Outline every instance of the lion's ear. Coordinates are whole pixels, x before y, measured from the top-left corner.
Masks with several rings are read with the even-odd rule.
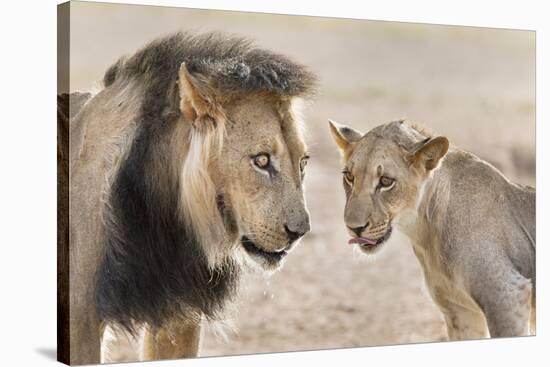
[[[353,144],[360,140],[362,136],[362,134],[352,128],[335,122],[329,119],[329,127],[335,142],[341,151],[345,154]]]
[[[419,168],[423,168],[427,171],[431,171],[437,167],[440,161],[447,153],[449,146],[449,140],[445,137],[441,136],[439,137],[433,138],[424,143],[413,153],[409,155],[408,159],[411,164]]]
[[[179,106],[180,110],[184,116],[185,120],[191,122],[194,127],[201,127],[197,125],[215,121],[210,121],[215,118],[213,111],[214,109],[211,103],[204,93],[204,87],[201,87],[202,83],[196,78],[190,74],[185,63],[181,63],[178,74],[179,98]]]

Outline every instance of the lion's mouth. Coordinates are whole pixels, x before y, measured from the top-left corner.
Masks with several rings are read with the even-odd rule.
[[[241,239],[241,243],[248,254],[252,256],[252,257],[257,256],[262,258],[270,263],[278,263],[287,255],[287,251],[283,250],[275,252],[271,252],[263,250],[247,237],[243,236]]]
[[[383,236],[377,239],[371,239],[364,237],[356,237],[349,240],[348,244],[359,244],[361,247],[366,248],[373,248],[385,242],[390,238],[392,231],[392,227],[389,227],[389,228]]]

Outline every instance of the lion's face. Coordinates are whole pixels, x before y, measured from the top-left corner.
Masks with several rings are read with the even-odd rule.
[[[379,251],[384,243],[391,237],[393,220],[407,209],[414,208],[424,183],[448,149],[448,140],[442,137],[420,141],[410,150],[398,143],[401,139],[397,139],[391,134],[409,134],[412,140],[413,135],[409,127],[400,122],[396,122],[374,129],[364,135],[346,126],[331,123],[332,134],[344,157],[343,182],[346,195],[346,202],[344,218],[348,232],[352,238],[349,243],[358,245],[365,254],[373,254]]]
[[[225,108],[227,118],[225,128],[226,132],[221,153],[209,173],[217,190],[217,200],[218,208],[223,217],[226,228],[252,261],[268,271],[278,268],[285,256],[301,237],[310,230],[309,214],[305,205],[303,186],[303,179],[308,158],[303,141],[290,112],[290,104],[280,103],[268,98],[255,97],[241,100]]]
[[[271,94],[252,93],[222,97],[213,92],[210,85],[199,77],[190,75],[184,62],[180,68],[178,81],[182,122],[188,147],[181,175],[181,185],[184,214],[193,225],[196,235],[204,245],[211,265],[215,265],[227,256],[244,254],[246,259],[266,270],[278,269],[286,255],[301,237],[310,230],[309,214],[305,205],[303,181],[308,158],[303,140],[298,129],[299,120],[292,109],[292,99]]]

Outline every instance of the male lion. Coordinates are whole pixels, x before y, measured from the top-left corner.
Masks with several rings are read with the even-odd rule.
[[[269,271],[277,270],[297,240],[310,230],[309,215],[305,205],[302,182],[308,157],[299,126],[300,122],[294,107],[299,98],[309,96],[315,82],[315,76],[305,68],[280,55],[258,48],[245,39],[226,37],[219,34],[193,35],[179,33],[153,42],[130,57],[121,59],[108,70],[104,78],[104,88],[87,102],[70,124],[70,240],[67,246],[60,238],[60,247],[69,246],[69,335],[61,328],[63,344],[70,347],[70,363],[79,364],[114,361],[110,337],[100,342],[104,328],[141,335],[141,360],[194,356],[198,355],[201,320],[217,320],[234,294],[240,274],[247,264]]]
[[[393,225],[406,234],[422,267],[429,292],[443,314],[450,339],[463,339],[526,335],[535,331],[535,189],[510,182],[494,167],[472,154],[451,146],[445,137],[435,137],[402,121],[396,121],[375,128],[364,135],[348,127],[330,122],[330,129],[345,161],[343,182],[346,195],[345,223],[352,238],[348,243],[355,244],[366,254],[378,253],[391,235]]]

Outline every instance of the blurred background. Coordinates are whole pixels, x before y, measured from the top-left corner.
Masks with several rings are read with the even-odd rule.
[[[306,176],[306,193],[313,229],[287,259],[284,269],[269,278],[254,273],[246,277],[234,320],[236,331],[223,340],[206,331],[201,354],[207,356],[440,341],[446,336],[443,320],[424,288],[420,267],[407,240],[397,232],[375,261],[365,261],[348,246],[343,221],[344,194],[341,185],[339,157],[328,131],[327,119],[332,119],[364,131],[383,123],[402,118],[413,120],[448,138],[453,144],[490,162],[516,183],[535,185],[535,32],[525,31],[265,14],[82,2],[71,2],[71,91],[96,91],[106,69],[122,55],[130,54],[154,38],[179,30],[202,32],[216,30],[249,37],[262,47],[285,54],[310,67],[320,78],[318,98],[307,106],[304,116],[308,127],[308,141],[312,155]]]

